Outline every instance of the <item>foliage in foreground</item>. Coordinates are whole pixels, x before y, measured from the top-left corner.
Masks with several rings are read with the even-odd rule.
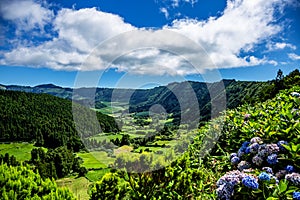
[[[75,199],[72,194],[68,189],[62,188],[58,188],[54,180],[46,179],[43,180],[38,173],[34,173],[32,170],[25,166],[19,166],[15,167],[11,166],[7,166],[5,163],[0,166],[0,199],[7,200],[15,200],[30,199],[37,200],[41,199],[46,200],[71,200]]]
[[[300,184],[300,177],[295,172],[299,172],[300,166],[300,154],[299,135],[300,131],[299,116],[300,99],[299,97],[300,87],[296,86],[289,90],[283,91],[274,98],[263,103],[259,103],[255,106],[245,105],[233,110],[226,111],[225,118],[219,117],[201,128],[197,136],[187,152],[169,166],[152,172],[132,173],[126,170],[113,172],[105,176],[93,186],[91,199],[98,199],[98,195],[105,196],[105,199],[218,199],[225,199],[220,196],[218,197],[217,189],[220,184],[219,179],[227,173],[247,173],[242,170],[248,170],[251,166],[253,171],[249,170],[249,175],[245,180],[241,179],[238,186],[233,187],[232,194],[228,199],[240,199],[246,197],[250,199],[289,199],[296,198],[299,190],[298,185],[294,183],[299,180]],[[266,156],[263,161],[267,166],[256,166],[254,161],[252,160],[255,154],[248,154],[238,157],[239,161],[248,161],[250,167],[238,169],[238,165],[232,165],[230,159],[230,153],[239,151],[241,144],[246,141],[250,141],[254,137],[260,137],[266,145],[273,143],[273,147],[278,150],[277,142],[283,140],[287,140],[289,145],[282,144],[286,152],[277,152],[276,156],[271,154]],[[280,170],[286,170],[292,166],[294,173],[286,173],[292,177],[274,178]],[[273,167],[273,174],[267,171],[263,171],[262,167]],[[272,158],[276,165],[272,166]],[[214,148],[209,152],[210,147]],[[129,159],[124,162],[131,162]],[[111,189],[113,184],[115,189]]]

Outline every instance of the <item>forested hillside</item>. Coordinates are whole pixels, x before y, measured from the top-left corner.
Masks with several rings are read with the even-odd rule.
[[[300,75],[299,70],[295,70],[286,76],[283,75],[281,70],[279,70],[277,76],[274,74],[274,80],[263,82],[247,81],[225,80],[213,83],[195,82],[190,81],[179,83],[172,83],[166,86],[161,86],[150,89],[123,89],[101,88],[77,88],[79,89],[64,88],[50,84],[33,87],[15,86],[6,86],[2,85],[2,88],[8,90],[13,90],[37,93],[46,93],[63,98],[76,101],[77,102],[88,107],[102,108],[107,106],[101,102],[129,102],[129,113],[143,112],[147,112],[152,105],[158,104],[163,106],[168,113],[172,113],[174,118],[176,118],[175,122],[180,120],[180,115],[185,111],[180,108],[180,102],[177,100],[185,96],[190,96],[191,92],[195,93],[198,102],[194,102],[189,98],[183,98],[181,103],[184,104],[191,105],[198,104],[201,116],[200,121],[206,121],[210,119],[211,107],[211,97],[212,95],[216,97],[213,101],[218,102],[223,101],[222,95],[225,91],[226,97],[226,107],[230,109],[238,106],[244,103],[254,103],[260,101],[264,101],[273,97],[282,89],[287,89],[294,85],[300,84]],[[177,96],[176,97],[176,93],[181,95]]]
[[[104,132],[118,132],[119,128],[113,118],[98,112],[93,111],[78,104],[73,104],[73,109],[71,101],[63,99],[46,94],[37,94],[13,91],[0,90],[0,139],[5,142],[20,141],[29,141],[36,142],[36,145],[45,147],[54,148],[61,146],[67,146],[75,151],[77,151],[84,147],[80,138],[84,138]],[[81,129],[79,134],[75,128],[72,112],[72,108],[74,113],[78,113],[78,122],[87,123],[88,129],[82,130]],[[94,115],[96,115],[102,130],[97,129],[97,124],[92,124],[95,122],[88,120]]]

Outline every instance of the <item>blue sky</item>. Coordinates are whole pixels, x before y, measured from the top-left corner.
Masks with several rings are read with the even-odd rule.
[[[210,0],[86,0],[82,1],[70,0],[66,1],[56,0],[1,0],[0,5],[0,84],[36,85],[50,83],[66,87],[85,86],[140,88],[167,84],[171,82],[188,80],[199,81],[217,80],[222,78],[241,80],[269,80],[274,78],[279,68],[286,74],[300,66],[300,3],[296,0]]]

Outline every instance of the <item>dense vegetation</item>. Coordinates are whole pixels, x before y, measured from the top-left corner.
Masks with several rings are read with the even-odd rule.
[[[25,166],[19,166],[15,167],[11,166],[7,166],[5,163],[0,166],[0,199],[7,200],[22,200],[28,199],[41,200],[39,199],[48,200],[71,200],[75,199],[72,193],[68,189],[62,188],[58,188],[56,184],[53,180],[49,179],[42,179],[39,174],[32,171],[29,167]]]
[[[80,176],[84,176],[87,172],[85,168],[81,166],[82,162],[81,158],[75,156],[72,151],[69,150],[65,147],[59,147],[55,149],[49,149],[46,153],[43,148],[36,148],[32,150],[31,155],[31,159],[29,163],[34,165],[37,171],[38,171],[42,178],[52,178],[56,179],[58,178],[62,178],[68,175],[76,173]]]
[[[113,118],[98,112],[96,113],[87,108],[83,107],[78,104],[73,104],[73,108],[71,101],[63,99],[46,94],[36,94],[21,92],[0,90],[0,140],[7,142],[10,141],[35,141],[37,146],[42,146],[50,148],[54,148],[62,146],[66,146],[70,149],[77,151],[83,148],[81,138],[86,138],[90,136],[98,134],[101,132],[118,132],[119,128]],[[78,124],[82,123],[87,125],[85,126],[79,126],[77,133],[73,119],[72,110],[76,115]],[[96,114],[99,123],[102,130],[99,129],[98,123],[94,124],[93,120],[89,120]]]
[[[236,109],[226,111],[222,116],[213,120],[200,128],[197,136],[187,152],[174,162],[164,168],[158,168],[162,163],[154,162],[150,154],[142,154],[138,157],[132,158],[121,156],[115,161],[115,166],[122,169],[109,173],[96,183],[92,191],[91,199],[99,199],[99,195],[108,199],[210,199],[291,199],[299,194],[300,188],[300,162],[300,154],[299,135],[300,129],[299,116],[300,101],[299,86],[278,93],[274,98],[262,103],[257,102],[255,106],[246,104]],[[258,158],[254,159],[256,153],[266,149],[261,163],[257,164]],[[143,166],[151,166],[154,171],[147,170],[140,173],[133,173]],[[250,150],[257,139],[257,151]]]

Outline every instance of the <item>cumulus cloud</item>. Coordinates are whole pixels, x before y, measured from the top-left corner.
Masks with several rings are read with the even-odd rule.
[[[300,60],[300,55],[298,55],[294,53],[289,53],[288,55],[290,59],[295,60]]]
[[[245,57],[240,56],[241,51],[248,52],[254,48],[258,44],[268,39],[282,30],[282,27],[273,23],[274,19],[274,14],[276,5],[279,6],[282,1],[278,0],[274,0],[266,1],[262,0],[248,1],[236,0],[238,1],[227,1],[227,6],[222,16],[218,18],[212,17],[205,21],[200,21],[187,19],[174,21],[172,27],[165,27],[167,28],[176,31],[185,35],[196,41],[203,46],[216,64],[217,65],[223,68],[227,67],[250,66],[268,62],[266,59],[262,59],[258,60],[258,58],[249,60]]]
[[[28,31],[28,30],[37,28],[43,30],[44,26],[48,23],[50,23],[54,15],[52,11],[42,6],[42,5],[30,0],[23,0],[19,1],[15,0],[4,0],[0,1],[0,14],[3,19],[7,20],[12,21],[16,24],[17,30],[18,31],[24,31],[22,30]]]
[[[276,10],[284,5],[285,0],[251,0],[227,0],[227,6],[220,17],[212,17],[204,21],[189,19],[176,20],[170,25],[157,30],[137,28],[125,22],[120,16],[103,12],[94,8],[87,8],[78,10],[62,8],[52,20],[52,25],[57,34],[53,39],[35,46],[20,47],[4,53],[0,65],[14,65],[36,67],[47,67],[59,70],[77,70],[81,71],[98,70],[103,70],[110,66],[119,70],[139,74],[147,74],[160,75],[164,74],[177,75],[183,75],[199,73],[207,69],[218,68],[229,68],[245,66],[253,66],[267,63],[275,65],[278,63],[263,56],[255,57],[252,53],[257,45],[268,40],[282,30],[281,26],[275,23],[276,19],[274,14]],[[29,24],[43,26],[49,18],[42,17],[43,20],[36,20]],[[288,44],[284,45],[279,43],[272,45],[277,48],[295,48]],[[52,13],[49,9],[42,13]],[[9,17],[14,21],[20,18]]]

